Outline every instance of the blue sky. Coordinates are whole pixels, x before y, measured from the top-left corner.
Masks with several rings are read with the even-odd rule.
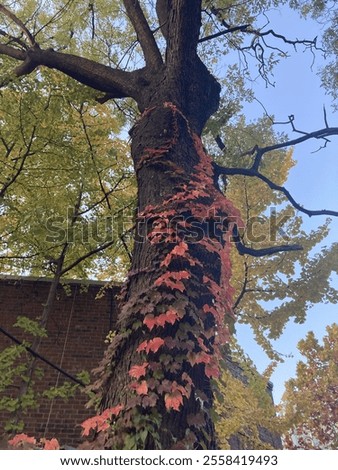
[[[320,78],[317,73],[324,60],[318,55],[311,71],[312,55],[299,47],[299,53],[280,63],[274,71],[275,87],[266,88],[262,81],[257,81],[253,87],[256,97],[262,102],[269,113],[275,116],[276,121],[286,121],[292,113],[295,117],[296,128],[309,132],[325,127],[323,116],[323,106],[325,106],[329,124],[334,127],[338,126],[337,114],[333,114],[331,97],[325,94],[325,90],[321,87]],[[298,202],[310,209],[329,209],[338,210],[338,194],[337,190],[338,172],[338,137],[332,137],[332,143],[318,153],[312,153],[319,148],[319,142],[315,140],[297,146],[294,150],[294,155],[297,165],[291,170],[289,178],[285,185]],[[295,375],[296,363],[301,358],[297,350],[297,343],[311,329],[319,339],[324,335],[326,326],[338,321],[338,309],[336,305],[319,304],[309,310],[307,320],[304,324],[300,325],[289,322],[281,338],[275,344],[276,350],[287,355],[293,354],[293,358],[287,358],[284,363],[278,366],[272,377],[275,402],[278,403],[284,390],[284,381]],[[272,11],[268,16],[272,19],[271,25],[275,30],[293,39],[314,38],[319,32],[318,25],[310,20],[303,20],[296,14],[286,9]],[[249,327],[239,324],[237,330],[240,343],[256,364],[259,370],[262,371],[270,363],[265,354],[254,342]],[[246,117],[253,119],[262,115],[262,108],[257,102],[245,107]],[[318,227],[326,218],[322,217],[304,217],[304,227],[308,230]],[[331,231],[327,241],[332,242],[338,240],[338,219],[331,222]],[[277,126],[277,130],[288,132],[290,137],[298,137],[286,128]]]

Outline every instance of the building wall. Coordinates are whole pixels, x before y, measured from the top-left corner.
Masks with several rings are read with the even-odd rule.
[[[69,284],[67,295],[63,287],[58,287],[57,300],[47,326],[48,338],[43,338],[39,353],[53,363],[74,376],[82,370],[90,371],[98,365],[106,346],[104,342],[106,336],[116,320],[117,310],[116,297],[119,291],[118,287],[108,289],[102,298],[96,299],[98,293],[102,287],[103,283],[90,283],[85,290],[78,281]],[[36,437],[57,437],[62,444],[77,445],[81,432],[80,423],[94,414],[93,410],[84,408],[89,397],[79,390],[75,397],[66,402],[59,398],[52,400],[42,397],[36,410],[31,410],[24,418],[26,425],[25,432]],[[22,339],[21,330],[13,326],[18,315],[22,315],[35,319],[42,313],[43,305],[47,298],[50,281],[27,278],[18,279],[12,278],[0,279],[0,325],[18,339]],[[40,390],[63,383],[67,380],[64,376],[41,361],[37,361],[38,365],[44,372],[43,378],[37,386]],[[14,343],[3,334],[0,334],[0,351]],[[4,430],[4,425],[9,415],[0,411],[0,436]],[[13,388],[13,397],[17,390]]]
[[[63,287],[59,287],[55,306],[47,324],[48,338],[42,340],[39,353],[53,363],[74,376],[82,370],[90,371],[97,366],[101,359],[106,345],[104,341],[110,329],[112,329],[116,321],[118,308],[117,298],[119,291],[118,285],[106,290],[106,294],[100,298],[96,298],[104,283],[92,282],[84,290],[80,282],[73,281],[69,284],[66,292]],[[37,437],[57,437],[61,445],[77,446],[81,440],[81,422],[95,414],[94,410],[85,408],[88,397],[78,389],[75,397],[65,401],[59,398],[53,400],[41,398],[37,409],[31,411],[23,418],[26,424],[25,433]],[[19,339],[23,339],[18,328],[12,327],[18,315],[23,315],[35,320],[42,313],[43,305],[47,298],[50,281],[28,278],[0,278],[0,326]],[[49,387],[64,383],[67,379],[58,372],[39,360],[37,365],[45,372],[42,380],[37,386],[41,391]],[[281,448],[280,436],[271,435],[262,429],[262,438],[277,448]],[[244,381],[243,371],[233,361],[227,360],[228,368],[234,376]],[[0,351],[14,343],[0,332]],[[0,411],[0,445],[5,423],[9,415]],[[232,436],[230,444],[233,449],[241,449],[239,436]],[[16,390],[12,389],[15,397]]]

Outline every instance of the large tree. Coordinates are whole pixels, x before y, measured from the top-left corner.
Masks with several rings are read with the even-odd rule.
[[[332,211],[313,211],[305,209],[295,201],[286,189],[268,178],[264,172],[266,154],[312,138],[326,138],[338,131],[326,125],[323,129],[280,143],[256,145],[243,156],[250,162],[244,167],[225,167],[211,160],[202,145],[201,135],[209,119],[220,108],[221,84],[210,72],[208,55],[201,59],[197,48],[217,38],[230,38],[229,43],[244,54],[249,53],[258,61],[260,75],[268,82],[268,74],[274,60],[265,53],[270,36],[294,47],[301,43],[315,50],[317,41],[289,40],[280,34],[254,24],[264,9],[287,1],[268,1],[251,5],[233,5],[227,1],[178,0],[94,2],[88,4],[70,0],[43,7],[35,1],[0,4],[2,22],[0,52],[5,73],[0,81],[3,86],[15,86],[16,82],[29,76],[43,83],[45,69],[53,69],[98,92],[98,102],[124,100],[130,107],[137,105],[139,115],[130,131],[131,151],[138,188],[137,214],[132,264],[124,292],[123,304],[116,331],[98,372],[99,378],[94,387],[99,408],[111,421],[110,429],[99,432],[95,445],[107,448],[213,448],[217,446],[211,412],[213,400],[212,379],[218,376],[223,344],[227,343],[234,321],[230,253],[232,239],[242,255],[260,256],[302,249],[299,245],[277,245],[256,250],[243,244],[244,223],[239,212],[224,194],[219,176],[241,175],[259,179],[273,190],[281,192],[297,209],[311,215],[317,214],[338,215]],[[225,90],[221,108],[224,114],[233,112]],[[235,66],[227,73],[230,81],[238,71]],[[225,144],[218,133],[215,137],[220,148]],[[91,100],[96,95],[87,92]],[[292,117],[289,123],[296,129]]]

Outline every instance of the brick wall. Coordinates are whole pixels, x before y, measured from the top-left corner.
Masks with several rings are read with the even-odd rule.
[[[103,284],[96,282],[90,283],[85,291],[79,282],[69,283],[70,295],[60,286],[54,308],[47,325],[48,338],[44,339],[38,352],[43,356],[69,373],[75,375],[82,370],[90,370],[97,366],[102,357],[105,346],[104,339],[116,320],[117,310],[116,296],[119,291],[117,286],[107,290],[105,296],[96,300],[96,296]],[[57,437],[62,444],[75,445],[79,442],[81,429],[79,424],[89,417],[93,415],[93,410],[87,410],[84,406],[88,398],[78,390],[75,397],[66,402],[60,398],[53,400],[41,398],[38,409],[29,412],[24,418],[26,425],[25,432],[36,437]],[[18,315],[23,315],[33,319],[42,314],[42,304],[46,301],[50,282],[46,280],[8,277],[0,280],[0,326],[18,338],[23,339],[19,329],[13,326]],[[67,379],[56,371],[39,360],[38,365],[44,370],[44,376],[38,387],[44,389],[50,386],[61,385]],[[0,333],[0,351],[13,343],[9,338]],[[0,411],[0,436],[2,433],[7,416]],[[15,396],[15,388],[12,395]]]
[[[43,340],[39,353],[61,368],[74,375],[84,369],[89,371],[96,367],[103,355],[105,347],[104,339],[116,320],[118,308],[116,298],[119,292],[119,286],[108,289],[104,297],[96,299],[97,294],[104,284],[97,282],[92,282],[88,285],[87,290],[83,290],[80,282],[75,281],[69,284],[70,296],[59,286],[56,304],[47,324],[48,338]],[[23,418],[26,424],[25,432],[36,437],[57,437],[62,445],[76,446],[80,441],[81,428],[80,423],[94,414],[94,410],[86,409],[85,404],[88,398],[79,390],[75,397],[66,402],[61,399],[50,400],[46,399],[39,400],[39,407]],[[46,280],[8,277],[0,280],[0,325],[19,339],[23,339],[19,330],[13,326],[18,315],[24,315],[34,319],[41,314],[43,304],[47,298],[50,282]],[[44,371],[44,377],[40,384],[41,389],[56,385],[58,380],[61,385],[66,379],[52,368],[39,361],[39,365]],[[281,438],[262,429],[262,438],[277,448],[281,448]],[[233,361],[227,360],[228,368],[234,376],[245,380],[242,370]],[[4,335],[0,333],[0,351],[13,343]],[[230,441],[232,449],[241,449],[239,436],[233,436]],[[8,416],[0,412],[0,446],[4,423]]]

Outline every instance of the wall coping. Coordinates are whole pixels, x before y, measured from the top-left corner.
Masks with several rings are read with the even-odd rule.
[[[59,284],[75,285],[92,286],[96,286],[103,287],[109,284],[112,287],[121,287],[123,283],[116,282],[95,280],[93,279],[77,279],[65,278],[60,280]],[[40,282],[51,283],[54,279],[49,277],[44,277],[7,275],[0,273],[0,283],[6,282],[11,283],[27,283]]]

